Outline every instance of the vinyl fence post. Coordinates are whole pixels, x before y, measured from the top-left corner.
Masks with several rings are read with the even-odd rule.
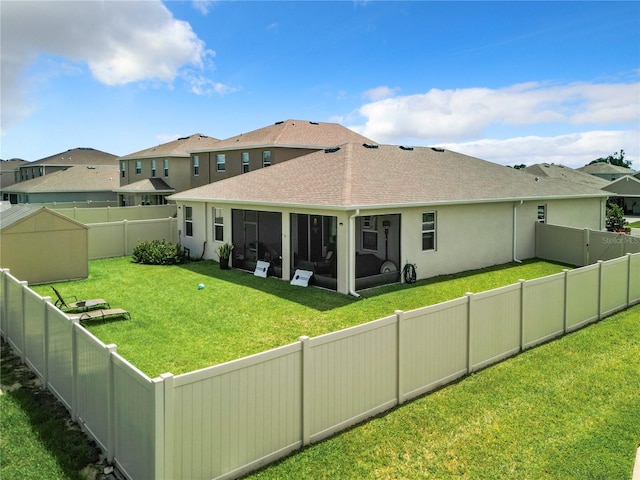
[[[25,314],[26,306],[26,292],[28,288],[28,281],[20,281],[19,284],[21,288],[21,309],[20,336],[20,353],[21,363],[25,364],[26,352],[26,312]]]
[[[568,281],[569,283],[568,275],[569,269],[563,269],[564,277],[564,297],[563,320],[563,335],[567,334],[567,328],[568,306]]]
[[[467,292],[466,294],[468,302],[467,303],[467,343],[466,347],[467,351],[467,374],[472,373],[472,319],[473,311],[472,307],[473,299],[473,292]]]
[[[626,303],[626,307],[624,308],[629,308],[631,301],[631,281],[632,259],[632,255],[631,253],[627,253],[627,284]]]
[[[309,342],[310,338],[307,336],[300,336],[299,339],[301,343],[302,351],[301,359],[302,363],[301,374],[302,375],[301,382],[302,391],[301,394],[301,435],[302,445],[305,446],[310,443],[310,409],[308,404],[310,395],[309,396],[311,370],[311,366],[309,346]]]
[[[520,313],[519,338],[519,349],[521,353],[524,349],[525,319],[525,305],[526,301],[525,294],[525,286],[526,280],[520,278],[518,281],[520,285]]]
[[[79,328],[79,319],[75,318],[70,320],[71,322],[72,358],[72,382],[71,415],[73,421],[77,423],[78,407],[78,393],[79,359],[77,336],[77,331]]]
[[[599,274],[598,275],[598,320],[602,320],[602,299],[603,277],[603,263],[602,259],[597,261]]]
[[[107,377],[107,440],[106,445],[107,449],[106,456],[108,464],[112,464],[115,456],[115,393],[114,388],[115,384],[114,379],[114,366],[113,359],[114,355],[117,351],[117,346],[114,344],[105,345],[108,372]]]
[[[404,345],[403,310],[395,310],[397,330],[397,355],[396,359],[397,365],[397,400],[398,404],[403,404],[405,401],[404,386],[404,370],[403,355]]]
[[[154,443],[152,464],[154,473],[153,478],[159,479],[170,478],[166,473],[165,469],[166,463],[166,442],[165,419],[166,413],[164,377],[153,378],[152,383],[154,387]]]
[[[164,452],[158,451],[164,461],[164,478],[172,478],[174,466],[174,410],[174,376],[170,373],[164,373],[159,376],[163,380],[164,386],[163,392],[164,398]]]
[[[0,300],[0,332],[5,339],[6,339],[5,325],[7,312],[7,277],[8,269],[0,269],[0,280],[2,283],[2,297]]]
[[[127,256],[128,254],[128,222],[125,218],[125,220],[123,220],[123,256]]]

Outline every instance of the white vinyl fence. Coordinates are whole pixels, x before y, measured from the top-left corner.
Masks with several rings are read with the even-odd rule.
[[[538,279],[527,281],[406,312],[397,311],[392,315],[365,324],[313,338],[301,337],[298,342],[248,357],[182,375],[165,374],[151,380],[116,353],[116,345],[105,345],[53,306],[49,298],[41,298],[6,270],[0,270],[0,324],[2,336],[71,412],[72,416],[98,444],[126,477],[133,479],[194,479],[235,478],[385,410],[501,360],[640,302],[640,254],[630,254],[616,259]]]

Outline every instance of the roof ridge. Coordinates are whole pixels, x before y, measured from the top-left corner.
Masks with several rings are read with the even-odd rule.
[[[344,167],[344,175],[343,187],[342,192],[343,202],[350,203],[352,192],[353,163],[353,158],[352,154],[353,148],[353,143],[348,143],[343,145],[345,148],[344,159],[343,163]]]

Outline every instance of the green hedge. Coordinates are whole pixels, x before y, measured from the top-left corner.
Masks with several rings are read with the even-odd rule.
[[[169,265],[185,263],[189,261],[189,257],[185,254],[180,245],[171,243],[164,240],[153,240],[138,244],[134,249],[132,255],[133,261],[137,263],[155,265]]]

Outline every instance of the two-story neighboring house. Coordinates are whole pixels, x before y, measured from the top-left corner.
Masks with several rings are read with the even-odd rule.
[[[631,169],[623,167],[602,162],[594,163],[577,169],[579,171],[584,172],[609,181],[613,181],[628,175],[633,175],[637,172]]]
[[[15,159],[4,160],[0,160],[0,189],[2,193],[0,200],[5,201],[11,201],[11,203],[17,203],[17,196],[12,196],[5,189],[18,181],[19,175],[19,167],[28,163],[26,160],[19,159],[13,158]]]
[[[182,191],[193,187],[193,179],[200,176],[201,168],[196,157],[194,161],[189,153],[193,150],[212,148],[220,140],[197,133],[192,135],[142,150],[119,158],[120,172],[120,187],[115,190],[118,195],[119,204],[123,206],[132,205],[160,205],[166,203],[165,197],[173,193]]]
[[[199,174],[193,176],[190,189],[269,166],[274,165],[317,151],[337,145],[350,142],[375,144],[375,142],[337,123],[331,123],[289,119],[285,121],[279,121],[271,125],[225,139],[217,143],[211,148],[196,149],[191,152],[192,164],[200,166]]]
[[[116,155],[91,148],[79,147],[49,156],[41,159],[23,164],[18,169],[16,183],[29,180],[74,166],[104,166],[117,165],[118,159]]]

